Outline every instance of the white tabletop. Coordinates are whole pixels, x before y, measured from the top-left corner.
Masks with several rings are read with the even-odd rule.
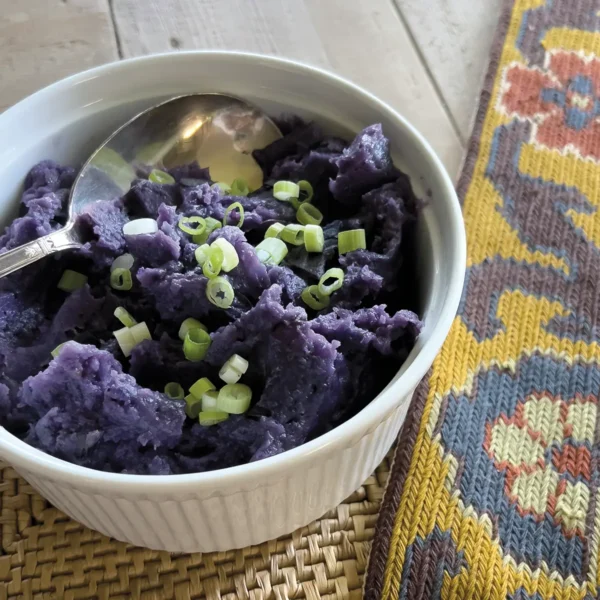
[[[0,15],[0,111],[37,89],[69,74],[113,60],[155,52],[176,51],[180,49],[238,49],[278,55],[325,67],[365,87],[392,105],[409,119],[429,140],[453,177],[457,175],[468,136],[502,0],[307,0],[2,0]]]

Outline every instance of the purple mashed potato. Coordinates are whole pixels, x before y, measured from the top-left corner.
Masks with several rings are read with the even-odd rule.
[[[147,474],[190,473],[234,466],[284,452],[330,430],[358,412],[383,389],[405,359],[421,329],[421,321],[411,309],[414,280],[409,243],[418,205],[408,178],[392,165],[388,143],[379,124],[367,127],[350,143],[324,135],[317,125],[292,117],[280,122],[284,137],[254,155],[264,172],[265,186],[247,197],[232,197],[212,188],[209,172],[195,164],[171,170],[175,184],[159,184],[138,178],[122,198],[92,205],[78,223],[90,238],[82,250],[51,257],[0,280],[0,424],[32,446],[70,462],[105,471]],[[324,213],[324,252],[310,255],[301,248],[292,248],[280,266],[264,266],[253,251],[271,223],[295,223],[295,209],[273,198],[271,185],[278,179],[309,180],[315,191],[313,204]],[[46,160],[30,170],[25,182],[20,216],[0,235],[0,253],[58,229],[65,220],[65,206],[75,171]],[[218,382],[218,369],[234,352],[249,360],[250,366],[243,380],[254,390],[250,411],[207,428],[185,416],[184,402],[170,399],[163,392],[166,382],[177,381],[186,389],[202,376]],[[226,275],[235,291],[234,303],[224,311],[206,299],[207,280],[193,258],[196,245],[177,225],[180,216],[223,217],[227,206],[239,201],[246,211],[242,229],[230,225],[212,232],[209,243],[222,236],[236,248],[240,265]],[[332,295],[330,306],[316,313],[300,300],[301,291],[334,265],[345,271],[343,287]],[[212,343],[203,362],[186,361],[177,332],[182,321],[190,316],[200,319],[209,327]],[[119,305],[147,324],[153,337],[135,347],[130,358],[124,357],[111,332],[122,327],[112,313]],[[123,293],[109,286],[109,266],[123,252],[134,254],[133,289]],[[337,256],[337,232],[358,227],[366,230],[368,249]],[[123,236],[123,223],[139,217],[155,218],[160,229],[154,234]],[[69,295],[56,285],[66,268],[87,274],[88,284]],[[68,341],[54,360],[50,351]]]

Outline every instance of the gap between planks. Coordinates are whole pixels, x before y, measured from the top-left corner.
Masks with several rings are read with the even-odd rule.
[[[461,162],[464,145],[413,42],[413,37],[407,30],[391,0],[268,0],[111,0],[116,33],[124,57],[170,51],[175,47],[185,49],[235,49],[283,56],[332,70],[366,88],[396,108],[424,134],[436,151],[452,176],[456,176]]]

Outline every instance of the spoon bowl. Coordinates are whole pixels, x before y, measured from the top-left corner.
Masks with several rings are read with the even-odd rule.
[[[236,178],[244,178],[252,190],[262,186],[262,171],[252,156],[252,150],[263,148],[282,136],[275,123],[258,108],[238,98],[222,94],[206,94],[179,96],[160,103],[138,114],[113,133],[91,156],[81,169],[71,190],[68,205],[68,220],[64,227],[48,235],[16,248],[0,255],[0,278],[53,253],[67,249],[79,248],[85,241],[76,225],[78,216],[84,212],[89,204],[102,200],[111,200],[124,194],[139,174],[155,169],[165,170],[195,162],[210,170],[211,179],[228,184]]]

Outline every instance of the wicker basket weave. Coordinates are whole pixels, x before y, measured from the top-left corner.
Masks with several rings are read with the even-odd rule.
[[[138,548],[114,541],[79,524],[51,506],[42,498],[6,464],[0,464],[0,599],[116,599],[137,598],[146,600],[174,598],[178,600],[202,598],[217,599],[249,598],[255,600],[274,598],[340,599],[359,598],[375,523],[389,469],[387,458],[370,478],[343,503],[317,521],[287,537],[260,545],[235,551],[207,554],[178,555]]]

